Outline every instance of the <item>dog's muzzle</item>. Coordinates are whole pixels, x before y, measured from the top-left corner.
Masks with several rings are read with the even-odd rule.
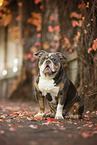
[[[54,65],[52,61],[49,59],[45,61],[43,65],[44,65],[44,71],[43,69],[44,74],[52,74],[56,72],[55,68],[54,70]]]

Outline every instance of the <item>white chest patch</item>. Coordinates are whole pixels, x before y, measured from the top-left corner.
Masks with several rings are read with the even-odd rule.
[[[53,100],[52,99],[52,103],[55,103],[55,98],[58,94],[59,90],[59,87],[56,87],[54,84],[54,80],[49,78],[45,78],[47,77],[43,78],[45,77],[39,77],[39,81],[38,86],[40,90],[41,91],[43,96],[46,96],[47,93],[51,93],[49,94],[51,95]]]

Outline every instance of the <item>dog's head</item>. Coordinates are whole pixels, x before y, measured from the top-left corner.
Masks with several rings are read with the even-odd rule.
[[[39,58],[39,62],[40,74],[41,75],[49,77],[53,77],[52,78],[57,74],[60,69],[61,65],[61,61],[62,59],[66,59],[66,56],[59,52],[54,53],[50,53],[43,50],[41,50],[38,52],[34,54]]]

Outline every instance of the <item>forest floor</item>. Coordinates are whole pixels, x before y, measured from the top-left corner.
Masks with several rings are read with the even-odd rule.
[[[87,111],[82,120],[74,120],[68,119],[60,120],[56,120],[52,118],[46,117],[48,118],[39,119],[41,118],[34,119],[33,117],[38,111],[38,106],[39,105],[34,102],[14,102],[7,100],[0,100],[0,145],[48,145],[86,145],[84,144],[91,145],[97,145],[97,111],[95,111],[91,112]],[[45,109],[48,110],[48,109],[49,108]]]

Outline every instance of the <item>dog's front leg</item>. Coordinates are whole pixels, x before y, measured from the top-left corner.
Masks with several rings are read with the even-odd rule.
[[[66,99],[67,92],[68,91],[64,92],[63,91],[59,93],[59,96],[57,108],[56,112],[55,119],[64,119],[63,114],[63,109]]]
[[[56,116],[55,114],[55,119],[64,119],[63,115],[62,114],[63,110],[63,106],[65,106],[58,103],[57,107]]]
[[[38,113],[34,116],[34,118],[39,117],[41,118],[45,115],[44,110],[45,112],[44,100],[44,96],[40,96],[40,94],[38,98],[39,102],[39,108],[40,108]]]

